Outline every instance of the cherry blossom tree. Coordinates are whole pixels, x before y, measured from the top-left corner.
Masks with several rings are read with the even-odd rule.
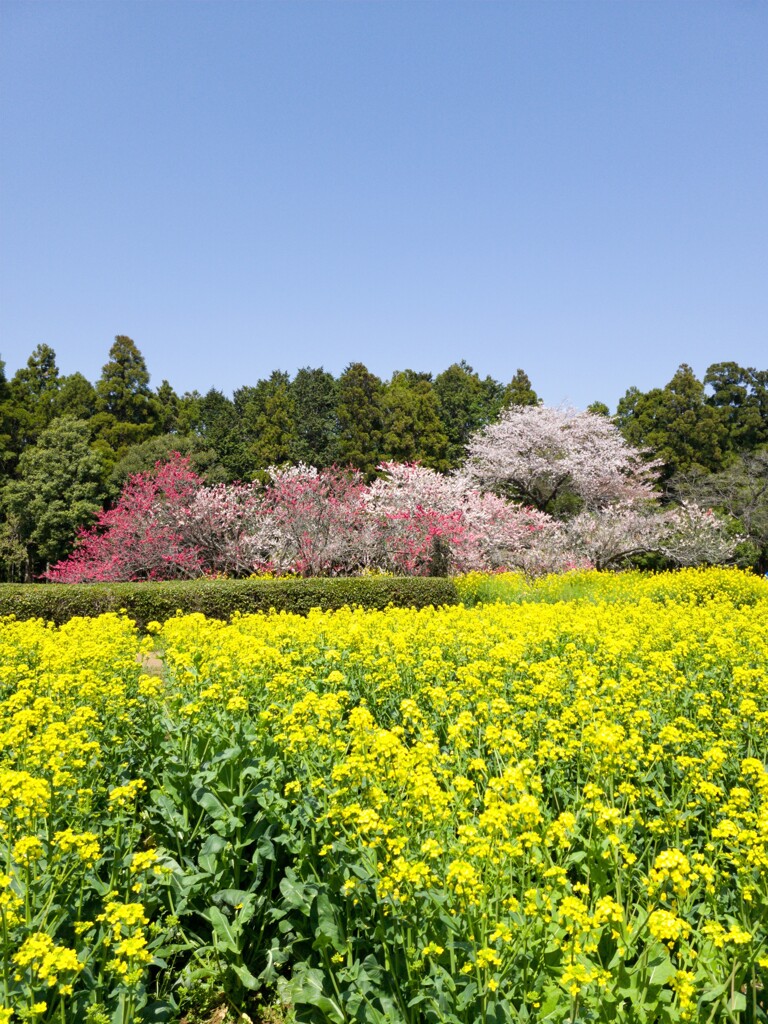
[[[629,446],[609,419],[595,413],[541,406],[511,407],[503,411],[499,421],[487,426],[470,439],[464,471],[478,487],[507,496],[546,512],[565,494],[575,495],[587,509],[600,508],[618,502],[645,500],[653,494],[652,483],[655,464],[644,461],[643,454]]]
[[[563,564],[588,565],[595,568],[604,569],[617,565],[635,556],[658,550],[666,528],[666,517],[648,503],[642,505],[632,502],[622,502],[602,509],[585,510],[562,524],[558,539]]]

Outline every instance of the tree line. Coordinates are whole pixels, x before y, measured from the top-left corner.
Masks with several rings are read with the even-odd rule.
[[[259,480],[270,466],[304,464],[321,470],[334,465],[351,466],[370,483],[382,462],[418,463],[442,474],[461,467],[471,438],[510,409],[541,404],[528,376],[520,369],[508,383],[481,376],[463,360],[436,374],[399,370],[386,382],[356,361],[336,377],[322,368],[303,367],[293,377],[282,371],[234,391],[231,399],[216,389],[179,395],[167,380],[153,389],[144,357],[130,337],[117,336],[98,380],[93,384],[81,374],[61,375],[51,347],[40,344],[10,380],[0,360],[0,576],[7,580],[34,579],[72,550],[79,529],[91,525],[100,509],[115,501],[127,479],[180,451],[208,484]],[[630,445],[649,450],[661,461],[661,477],[668,499],[701,498],[748,522],[754,562],[764,558],[768,541],[765,485],[768,438],[768,373],[728,362],[711,365],[702,381],[684,364],[666,386],[645,393],[630,387],[612,418]],[[610,409],[596,401],[589,410],[610,417]]]

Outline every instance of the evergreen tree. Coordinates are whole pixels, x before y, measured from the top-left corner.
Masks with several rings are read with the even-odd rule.
[[[435,378],[434,389],[438,399],[440,415],[448,441],[447,459],[450,467],[457,467],[464,458],[466,446],[471,436],[482,427],[496,419],[502,407],[504,390],[502,385],[489,376],[482,380],[469,364],[463,361],[453,364]]]
[[[256,474],[272,465],[279,465],[292,460],[298,437],[296,427],[295,413],[288,374],[282,371],[273,371],[269,378],[259,380],[255,386],[244,386],[235,391],[233,399],[237,415],[236,422],[237,475],[242,479],[252,479]]]
[[[241,465],[238,429],[239,421],[239,413],[233,401],[226,397],[221,391],[212,388],[201,398],[197,401],[194,413],[194,431],[202,440],[204,447],[215,452],[219,463],[223,466],[228,480],[243,479],[244,471]]]
[[[687,364],[682,364],[668,384],[663,389],[655,388],[645,394],[631,387],[617,405],[617,423],[627,441],[635,447],[649,449],[663,461],[662,479],[666,480],[676,473],[688,471],[696,466],[712,471],[722,468],[728,448],[728,433],[720,411],[705,403],[704,387]]]
[[[336,417],[336,406],[338,394],[338,383],[332,374],[321,368],[304,367],[297,372],[291,384],[291,394],[295,411],[296,442],[293,457],[294,461],[301,462],[320,468],[326,468],[338,460],[338,425]]]
[[[734,362],[720,362],[709,367],[704,377],[704,385],[712,388],[712,394],[707,397],[706,403],[720,412],[728,434],[728,448],[735,452],[749,451],[768,441],[768,371],[758,371],[752,368],[743,368]]]
[[[119,422],[141,425],[151,420],[153,411],[152,394],[149,385],[150,376],[144,358],[133,341],[128,336],[116,336],[109,353],[109,360],[102,370],[102,375],[96,385],[97,397],[97,410],[114,416]]]
[[[37,346],[29,358],[25,367],[18,370],[10,382],[9,395],[13,406],[14,438],[13,446],[17,454],[30,444],[34,444],[40,432],[49,424],[56,414],[56,401],[61,383],[54,350],[45,343]]]
[[[418,374],[411,371],[402,371],[394,374],[385,391],[382,445],[386,461],[407,462],[418,462],[430,468],[443,471],[448,469],[448,438],[441,420],[439,402],[429,374]]]
[[[179,434],[187,436],[195,433],[200,418],[199,409],[202,397],[196,389],[191,392],[185,392],[180,396],[176,413],[177,419],[176,429]]]
[[[181,400],[169,382],[164,379],[156,390],[155,396],[155,420],[159,434],[169,434],[176,433],[180,428]]]
[[[610,409],[606,404],[598,400],[593,402],[587,407],[587,411],[599,415],[610,417]]]
[[[11,381],[11,389],[15,397],[37,413],[37,418],[45,424],[51,418],[53,398],[60,387],[60,378],[54,350],[45,343],[37,346],[29,358],[25,367],[18,370]]]
[[[102,370],[102,374],[96,385],[96,413],[93,419],[93,428],[97,439],[96,446],[112,464],[131,446],[147,439],[157,430],[157,405],[149,385],[150,378],[144,358],[133,341],[128,336],[117,336],[109,352],[109,360]]]
[[[256,389],[257,395],[255,404],[260,408],[255,420],[255,435],[250,447],[249,453],[252,460],[252,472],[262,470],[290,462],[296,449],[298,438],[296,426],[296,414],[288,374],[275,370],[266,381],[259,381]]]
[[[382,410],[384,394],[384,386],[380,378],[370,372],[364,364],[358,362],[349,364],[339,378],[336,414],[339,427],[339,461],[359,470],[371,480],[382,457]]]
[[[535,406],[540,404],[540,400],[537,394],[533,389],[529,377],[522,369],[518,369],[504,392],[504,397],[503,401],[504,407],[515,406]]]
[[[16,454],[14,447],[14,421],[5,368],[5,363],[0,357],[0,479],[9,472],[15,462]]]
[[[78,371],[70,375],[61,378],[59,388],[54,403],[56,417],[67,416],[74,419],[89,420],[94,415],[96,408],[96,391],[92,384]]]

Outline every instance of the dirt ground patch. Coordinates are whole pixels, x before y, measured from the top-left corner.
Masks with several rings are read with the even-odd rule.
[[[146,654],[137,654],[137,660],[145,674],[159,676],[163,675],[164,669],[164,663],[159,651],[153,651]]]

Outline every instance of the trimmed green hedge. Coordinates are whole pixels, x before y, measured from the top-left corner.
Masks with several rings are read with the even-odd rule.
[[[143,629],[149,621],[164,621],[180,610],[185,613],[201,612],[208,617],[226,619],[236,612],[281,611],[305,614],[314,606],[326,610],[358,605],[368,609],[382,609],[390,605],[405,607],[439,606],[460,603],[456,587],[451,579],[432,577],[373,577],[236,580],[203,580],[101,584],[0,584],[0,616],[13,614],[19,619],[40,618],[60,624],[75,616],[93,616],[123,609]]]

